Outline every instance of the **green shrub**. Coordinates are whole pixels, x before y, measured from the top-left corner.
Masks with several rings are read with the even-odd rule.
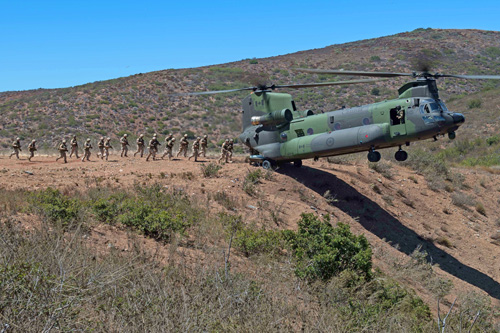
[[[236,248],[243,252],[246,257],[257,254],[277,254],[281,249],[282,234],[277,231],[261,229],[254,226],[247,227],[243,226],[237,230],[233,241]]]
[[[480,108],[482,104],[481,100],[479,99],[473,99],[468,102],[468,107],[469,109]]]
[[[207,164],[203,164],[200,166],[203,176],[206,178],[214,178],[218,176],[218,172],[222,167],[213,162]]]
[[[312,214],[302,214],[297,233],[289,230],[284,231],[284,237],[289,246],[292,251],[296,261],[296,268],[295,272],[297,276],[311,281],[316,279],[327,280],[345,270],[349,270],[357,273],[367,278],[371,277],[371,272],[372,262],[371,257],[372,253],[368,242],[363,235],[357,236],[352,234],[348,225],[338,223],[337,227],[333,227],[329,222],[329,217],[321,220]]]
[[[78,218],[82,205],[79,200],[69,198],[63,195],[57,190],[49,187],[47,189],[31,193],[29,197],[30,206],[31,210],[43,214],[50,222],[59,223],[65,228],[67,227]]]
[[[498,144],[500,141],[500,137],[495,135],[495,136],[490,137],[486,139],[487,144],[491,146],[492,145]]]

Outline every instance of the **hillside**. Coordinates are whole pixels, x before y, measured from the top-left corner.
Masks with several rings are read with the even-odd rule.
[[[449,170],[450,175],[462,175],[459,181],[445,181],[450,186],[461,186],[455,190],[434,188],[432,179],[412,171],[413,164],[402,167],[391,162],[367,166],[363,156],[356,155],[342,160],[330,161],[308,161],[301,170],[291,167],[285,167],[272,174],[260,174],[256,183],[249,184],[246,179],[260,169],[246,165],[240,156],[235,164],[225,164],[216,177],[204,178],[201,167],[211,161],[213,157],[197,163],[180,160],[146,163],[139,159],[123,159],[113,156],[108,163],[99,160],[84,164],[72,159],[68,164],[55,163],[53,157],[37,157],[35,163],[1,158],[0,182],[2,189],[1,204],[8,215],[1,217],[4,223],[18,225],[31,232],[47,228],[45,215],[27,215],[25,194],[48,187],[56,188],[71,198],[99,198],[153,187],[178,196],[180,201],[184,195],[191,210],[207,209],[206,216],[189,228],[186,235],[165,243],[152,237],[137,236],[142,232],[117,224],[99,222],[85,209],[79,213],[89,217],[82,220],[83,243],[101,253],[104,260],[113,253],[121,253],[126,256],[140,251],[141,255],[157,264],[173,269],[179,265],[196,279],[202,271],[224,269],[222,254],[228,245],[224,224],[225,216],[241,216],[244,226],[250,230],[296,230],[301,213],[311,213],[319,217],[329,214],[333,221],[347,223],[355,234],[364,234],[370,243],[374,254],[375,270],[380,270],[403,285],[412,289],[429,305],[435,318],[438,295],[446,295],[440,305],[446,309],[457,296],[463,311],[467,306],[485,310],[482,320],[498,320],[487,307],[489,302],[498,309],[500,302],[500,217],[498,213],[498,196],[491,194],[500,191],[500,175],[483,170],[457,169]],[[297,295],[289,258],[278,255],[266,255],[265,248],[245,250],[235,241],[231,262],[231,272],[259,282],[263,294],[289,301],[298,296],[297,304],[314,304],[315,292],[305,284]],[[314,307],[299,313],[315,318],[321,310]],[[303,323],[309,330],[315,322],[308,319]],[[295,316],[287,311],[284,315],[289,319]],[[332,325],[328,319],[323,325]],[[245,237],[256,237],[249,233]]]
[[[241,127],[239,118],[240,102],[245,93],[194,97],[168,97],[172,93],[244,87],[260,82],[269,82],[283,84],[336,80],[328,75],[312,75],[293,71],[293,67],[330,68],[407,72],[419,67],[422,60],[430,63],[433,71],[444,73],[463,74],[499,74],[500,62],[500,33],[495,31],[418,29],[414,31],[390,36],[338,45],[280,56],[262,59],[249,59],[227,64],[190,69],[166,70],[88,84],[71,88],[0,93],[0,112],[4,120],[0,123],[0,143],[3,148],[9,147],[13,137],[19,136],[25,140],[37,138],[43,148],[55,147],[60,138],[76,133],[82,137],[111,136],[113,141],[126,131],[133,137],[139,133],[188,133],[192,136],[203,133],[210,135],[213,144],[227,136],[236,137]],[[319,111],[337,109],[344,105],[353,106],[395,97],[397,88],[404,83],[403,78],[370,85],[307,89],[291,91],[299,108]],[[458,111],[467,111],[467,106],[460,102],[461,97],[476,93],[480,98],[490,90],[500,86],[498,82],[471,81],[445,79],[438,82],[444,101],[456,99],[452,106]],[[496,107],[489,112],[498,111],[498,96],[490,103]],[[467,118],[468,123],[475,127],[483,125],[472,122]],[[498,129],[493,121],[493,127],[490,131]]]

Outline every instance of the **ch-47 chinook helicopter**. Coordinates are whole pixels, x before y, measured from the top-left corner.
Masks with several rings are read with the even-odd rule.
[[[447,134],[450,139],[455,139],[455,132],[466,120],[462,114],[449,111],[439,96],[435,79],[443,77],[467,79],[500,79],[500,76],[482,75],[456,75],[434,74],[426,72],[414,73],[369,72],[305,69],[296,69],[311,73],[378,77],[387,78],[401,76],[409,76],[416,79],[404,85],[398,90],[399,98],[367,105],[316,114],[310,110],[298,111],[290,94],[271,92],[276,88],[300,88],[370,82],[377,80],[367,80],[275,86],[264,86],[227,90],[182,94],[187,95],[209,94],[248,90],[254,91],[242,100],[243,114],[243,131],[238,138],[251,150],[250,162],[261,164],[263,168],[268,169],[285,162],[293,162],[295,166],[300,167],[303,159],[324,157],[368,151],[367,159],[372,162],[378,162],[382,155],[376,150],[391,147],[400,147],[395,154],[396,161],[405,161],[409,155],[402,148],[403,144],[407,146],[412,142],[432,138]]]

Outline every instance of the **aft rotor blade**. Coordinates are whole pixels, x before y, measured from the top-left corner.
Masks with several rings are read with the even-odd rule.
[[[308,69],[304,68],[296,68],[295,70],[303,72],[319,74],[345,75],[358,76],[386,77],[388,78],[392,77],[405,76],[414,76],[414,73],[406,73],[384,72],[377,72],[357,71],[335,70]]]
[[[449,77],[453,78],[472,79],[493,79],[500,80],[500,75],[454,75],[440,74],[436,74],[436,77]]]
[[[183,93],[171,94],[171,96],[183,96],[202,95],[206,95],[224,93],[236,92],[241,91],[253,90],[257,89],[254,87],[248,87],[244,88],[235,89],[223,90],[210,91],[198,92],[193,92]]]
[[[340,81],[335,82],[313,83],[304,84],[282,85],[277,85],[270,87],[273,88],[295,88],[293,89],[306,88],[317,87],[326,86],[347,85],[351,84],[370,83],[384,81],[386,80],[374,79],[364,79],[366,80],[362,80]]]

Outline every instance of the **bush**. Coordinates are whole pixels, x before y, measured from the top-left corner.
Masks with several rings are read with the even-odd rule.
[[[473,99],[468,102],[468,107],[469,109],[480,108],[482,104],[481,100],[479,99]]]
[[[298,231],[294,232],[289,230],[284,231],[284,237],[289,246],[292,251],[296,261],[296,267],[295,272],[297,276],[311,281],[316,279],[327,280],[345,270],[350,270],[367,278],[371,278],[371,272],[372,262],[371,257],[372,253],[368,242],[363,235],[357,236],[351,233],[348,225],[340,223],[334,229],[329,222],[329,217],[322,220],[319,219],[312,214],[302,214]]]
[[[50,221],[56,223],[60,223],[63,228],[66,228],[78,218],[82,206],[80,201],[76,199],[71,199],[63,195],[57,190],[49,187],[47,189],[31,193],[29,199],[31,210],[42,214]]]
[[[222,167],[213,162],[212,162],[208,164],[203,164],[200,166],[202,173],[205,178],[214,178],[218,176],[218,172],[221,168]]]
[[[281,246],[282,234],[277,231],[261,229],[254,226],[247,227],[242,225],[237,231],[233,241],[236,248],[244,253],[246,257],[257,254],[275,254],[281,251]]]

